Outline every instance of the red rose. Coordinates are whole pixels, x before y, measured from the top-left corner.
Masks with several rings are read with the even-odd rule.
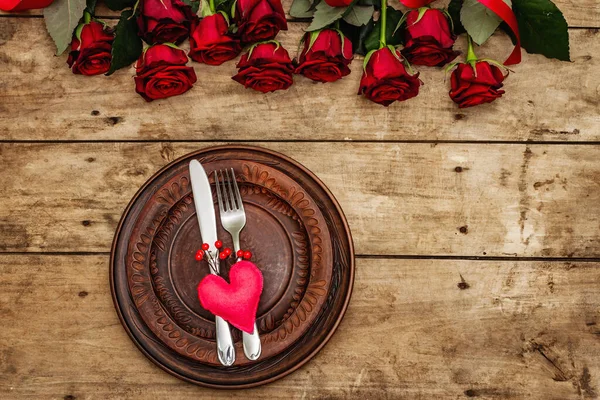
[[[195,61],[212,65],[219,65],[226,61],[233,59],[240,53],[241,49],[240,41],[228,35],[228,24],[225,17],[220,13],[205,17],[193,27],[190,37],[190,49],[189,56]]]
[[[284,11],[280,0],[238,0],[236,4],[236,17],[238,28],[238,33],[243,43],[253,43],[273,39],[280,30],[287,30],[287,24]]]
[[[451,32],[448,20],[441,10],[434,9],[429,9],[422,14],[422,18],[418,21],[419,10],[414,10],[409,12],[407,17],[405,35],[405,46],[402,52],[403,56],[412,64],[429,66],[443,66],[457,57],[459,53],[453,50],[452,47],[455,41],[455,37]]]
[[[67,62],[73,73],[87,75],[96,75],[105,73],[109,70],[112,58],[111,54],[114,37],[113,33],[105,30],[102,23],[95,21],[91,21],[83,26],[78,35],[74,35],[71,45],[71,50]]]
[[[317,33],[318,36],[310,47],[311,33],[306,34],[304,40],[304,48],[299,58],[299,62],[294,73],[302,74],[312,80],[322,82],[333,82],[349,74],[350,70],[348,66],[352,60],[352,45],[351,41],[338,31],[331,29],[325,29]]]
[[[293,82],[293,66],[287,50],[279,45],[270,42],[259,44],[248,53],[244,54],[237,66],[239,70],[237,75],[231,78],[245,86],[265,93],[289,88]]]
[[[148,44],[165,43],[180,43],[189,36],[191,23],[196,17],[192,12],[191,8],[179,0],[140,0],[139,13],[137,20],[140,35]]]
[[[354,0],[325,0],[325,3],[330,6],[333,7],[346,7],[350,5],[353,1]]]
[[[427,5],[433,2],[435,0],[399,0],[403,5],[410,8],[414,8],[416,9]]]
[[[184,51],[171,45],[159,44],[150,47],[141,55],[136,64],[136,77],[134,77],[137,92],[147,101],[164,98],[181,94],[189,90],[197,80],[196,75],[193,68],[186,66],[188,59]]]
[[[479,61],[475,63],[476,75],[473,67],[469,64],[458,64],[457,68],[452,72],[451,79],[451,89],[449,94],[452,100],[462,108],[470,107],[485,103],[489,103],[500,97],[506,92],[499,89],[503,87],[502,81],[507,77],[502,72],[500,68],[485,61]]]
[[[55,0],[0,0],[0,10],[10,12],[22,11],[32,9],[39,9],[47,7]]]
[[[421,84],[418,73],[414,75],[410,75],[406,70],[401,58],[400,53],[393,54],[391,48],[385,47],[372,53],[372,54],[367,64],[362,77],[358,94],[362,94],[370,100],[383,105],[387,107],[395,101],[403,101],[409,99],[418,95]]]

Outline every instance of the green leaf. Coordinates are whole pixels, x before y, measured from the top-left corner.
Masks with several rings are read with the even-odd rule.
[[[541,54],[549,58],[554,58],[565,61],[570,61],[568,26],[566,20],[561,12],[551,0],[513,0],[513,10],[516,16],[518,22],[522,47],[526,49],[529,53]]]
[[[200,1],[198,0],[182,0],[184,4],[189,5],[194,15],[196,15],[197,14],[199,9],[200,9]]]
[[[199,3],[199,8],[201,11],[200,17],[203,18],[213,15],[213,11],[211,10],[209,0],[201,0]],[[196,11],[197,15],[198,11]],[[228,19],[228,17],[225,18]]]
[[[474,42],[480,45],[484,43],[496,30],[502,21],[502,19],[489,9],[477,0],[464,0],[464,2],[460,12],[460,19],[463,26],[472,38]],[[511,0],[503,0],[507,5],[511,6]]]
[[[343,20],[340,20],[340,29],[345,36],[352,42],[353,53],[359,54],[364,56],[367,52],[364,43],[367,37],[373,29],[375,24],[372,18],[367,24],[360,27],[355,26],[349,24]]]
[[[326,2],[322,1],[316,7],[312,22],[306,31],[312,31],[321,29],[326,27],[336,21],[340,19],[344,14],[347,11],[348,7],[333,7],[329,6]]]
[[[230,21],[232,21],[234,16],[233,10],[235,7],[235,1],[233,0],[216,0],[214,1],[215,7],[215,11],[217,12],[221,12],[221,11],[225,13],[229,16]]]
[[[374,10],[374,6],[364,6],[352,5],[343,16],[343,19],[348,23],[352,25],[359,26],[366,25],[372,17]]]
[[[314,9],[312,9],[313,2],[310,0],[294,0],[290,8],[289,13],[292,17],[297,18],[311,18],[314,13]]]
[[[106,75],[110,75],[120,68],[126,67],[138,59],[143,49],[142,41],[138,34],[138,26],[132,10],[126,10],[121,13],[120,19],[116,27],[116,36],[112,48],[112,60],[110,68]]]
[[[97,0],[87,0],[86,3],[86,8],[88,12],[93,16],[95,11]]]
[[[396,46],[400,44],[402,40],[402,36],[401,31],[396,31],[396,28],[403,15],[401,11],[395,9],[388,5],[387,11],[386,32],[386,41],[388,45]],[[380,36],[381,24],[377,22],[365,40],[365,47],[367,51],[378,49],[380,45]]]
[[[453,24],[455,35],[459,35],[466,32],[466,31],[462,24],[460,20],[460,11],[463,5],[463,0],[451,0],[448,6],[448,14],[449,14]]]
[[[71,42],[74,29],[77,27],[80,20],[86,7],[86,0],[55,0],[50,6],[44,9],[44,17],[47,30],[51,36],[55,43],[57,48],[56,55],[62,54],[67,48]]]
[[[108,8],[114,11],[119,11],[134,6],[136,2],[136,0],[104,0],[104,2]]]

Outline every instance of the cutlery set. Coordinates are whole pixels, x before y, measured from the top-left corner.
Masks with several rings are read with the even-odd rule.
[[[236,180],[234,170],[227,170],[213,171],[222,227],[232,236],[235,254],[240,250],[240,233],[246,223],[246,217],[240,192]],[[189,172],[197,218],[203,243],[215,243],[217,239],[217,227],[212,192],[208,176],[202,165],[196,159],[189,162]],[[217,356],[222,365],[231,366],[235,361],[235,350],[229,324],[221,317],[215,315]],[[253,333],[243,332],[243,348],[245,356],[250,360],[257,360],[261,353],[261,343],[255,323]],[[210,268],[212,274],[219,274],[219,264],[218,249],[212,246],[207,250],[214,261],[214,269]]]

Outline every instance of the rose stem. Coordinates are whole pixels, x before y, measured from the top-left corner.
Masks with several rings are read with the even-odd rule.
[[[215,7],[214,0],[209,0],[209,5],[210,9],[213,14],[216,12]]]
[[[386,39],[386,34],[387,4],[387,0],[381,0],[380,26],[380,49],[387,46]]]
[[[84,24],[86,24],[90,23],[91,19],[91,14],[89,12],[85,11],[84,14]]]
[[[474,48],[472,40],[470,36],[471,35],[467,35],[468,41],[468,49],[466,62],[471,64],[477,61],[478,60],[476,55],[474,51]]]

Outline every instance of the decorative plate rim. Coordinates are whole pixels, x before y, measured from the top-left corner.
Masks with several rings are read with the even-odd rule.
[[[312,359],[329,341],[339,326],[347,310],[353,290],[355,277],[355,253],[353,240],[347,219],[337,199],[325,184],[311,171],[299,162],[279,152],[264,147],[248,145],[227,144],[215,146],[209,146],[185,154],[166,164],[145,181],[133,196],[123,211],[115,232],[111,247],[109,273],[111,295],[114,307],[121,324],[130,338],[144,355],[158,367],[169,374],[187,382],[204,387],[218,389],[247,389],[271,383],[284,377],[299,369]],[[279,158],[293,165],[311,178],[325,193],[333,205],[341,220],[348,244],[349,258],[348,262],[349,274],[347,293],[339,310],[339,314],[332,326],[323,339],[311,352],[306,355],[294,365],[277,374],[259,381],[239,384],[226,385],[200,381],[192,379],[173,370],[162,364],[158,359],[148,352],[137,339],[124,317],[117,295],[115,285],[115,255],[123,225],[131,209],[144,191],[150,186],[152,182],[172,166],[188,158],[197,157],[202,154],[211,151],[221,151],[219,150],[242,151],[256,151]]]

